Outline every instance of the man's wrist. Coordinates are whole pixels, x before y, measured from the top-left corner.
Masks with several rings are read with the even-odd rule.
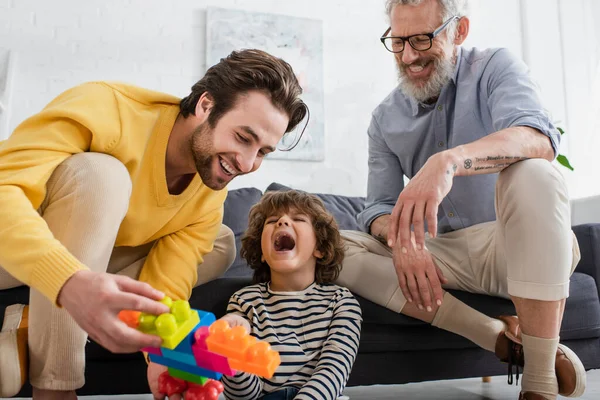
[[[451,175],[451,177],[462,175],[464,168],[461,168],[460,161],[463,157],[462,156],[462,145],[454,148],[446,150],[442,152],[435,154],[435,157],[437,157],[439,164],[446,174]]]
[[[392,216],[388,214],[383,215],[379,216],[372,221],[369,228],[370,234],[379,241],[385,245],[387,245],[387,227],[389,224],[389,220]]]

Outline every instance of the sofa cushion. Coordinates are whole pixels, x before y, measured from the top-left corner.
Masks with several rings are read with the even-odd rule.
[[[402,351],[413,350],[428,350],[440,348],[459,348],[476,347],[473,343],[457,335],[427,326],[424,322],[395,313],[357,296],[363,312],[363,327],[361,335],[361,351],[372,352]],[[596,290],[596,284],[593,278],[585,274],[575,272],[571,278],[570,295],[567,300],[560,335],[561,340],[574,340],[594,338],[600,338],[600,305]],[[468,305],[487,315],[494,317],[504,314],[516,315],[514,306],[510,300],[501,298],[459,291],[449,290],[451,294]]]
[[[254,188],[241,188],[229,191],[224,206],[224,212],[223,223],[230,228],[234,232],[237,252],[235,261],[224,276],[229,277],[248,277],[252,276],[252,270],[248,267],[246,262],[240,256],[241,238],[248,225],[248,218],[251,207],[259,201],[262,196],[262,192],[258,189]]]
[[[363,197],[354,197],[329,194],[313,193],[323,201],[327,210],[333,215],[341,230],[361,230],[356,219],[357,214],[363,210],[365,201]],[[277,183],[272,183],[267,187],[266,191],[290,190],[293,188]]]

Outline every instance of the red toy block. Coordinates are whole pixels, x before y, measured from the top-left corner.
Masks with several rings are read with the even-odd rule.
[[[189,387],[186,381],[172,377],[169,375],[168,371],[164,371],[159,377],[158,382],[159,387],[158,389],[160,393],[167,394],[169,397],[175,394],[183,393]]]
[[[196,363],[199,367],[219,372],[226,375],[233,376],[237,373],[231,368],[227,359],[227,357],[209,351],[206,344],[206,339],[209,334],[209,328],[205,326],[197,329],[194,334],[195,342],[192,346],[192,351],[196,361]]]
[[[224,389],[223,385],[218,381],[213,380],[209,380],[208,382],[201,386],[200,385],[190,384],[186,393],[185,400],[217,400],[220,393],[222,393]]]

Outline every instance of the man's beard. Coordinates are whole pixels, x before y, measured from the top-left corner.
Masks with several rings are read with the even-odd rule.
[[[425,103],[430,100],[435,99],[439,96],[443,88],[451,80],[455,67],[455,57],[444,57],[438,57],[433,60],[433,70],[430,76],[424,84],[418,84],[412,81],[406,73],[407,65],[397,61],[397,65],[399,80],[399,84],[400,88],[405,95],[412,98],[421,103]]]
[[[221,190],[229,183],[215,174],[213,170],[214,161],[217,156],[214,152],[213,145],[213,130],[207,121],[197,127],[192,134],[190,141],[191,150],[196,169],[204,184],[213,190]]]

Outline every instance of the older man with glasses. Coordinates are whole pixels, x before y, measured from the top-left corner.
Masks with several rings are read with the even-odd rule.
[[[467,49],[461,47],[469,32],[466,0],[387,0],[390,26],[380,39],[387,50],[395,55],[400,83],[374,111],[369,129],[369,165],[367,205],[357,218],[366,233],[345,231],[344,236],[349,246],[339,282],[362,296],[388,308],[466,337],[483,348],[494,352],[501,360],[525,366],[520,399],[555,399],[558,395],[580,397],[585,389],[585,370],[577,356],[559,341],[559,333],[571,275],[580,258],[578,245],[570,227],[569,201],[564,179],[551,163],[558,151],[560,135],[541,104],[539,93],[529,77],[526,65],[504,49]],[[496,319],[483,315],[445,292],[448,288],[509,298],[514,302],[518,316],[502,316]],[[411,179],[405,187],[403,175]]]

